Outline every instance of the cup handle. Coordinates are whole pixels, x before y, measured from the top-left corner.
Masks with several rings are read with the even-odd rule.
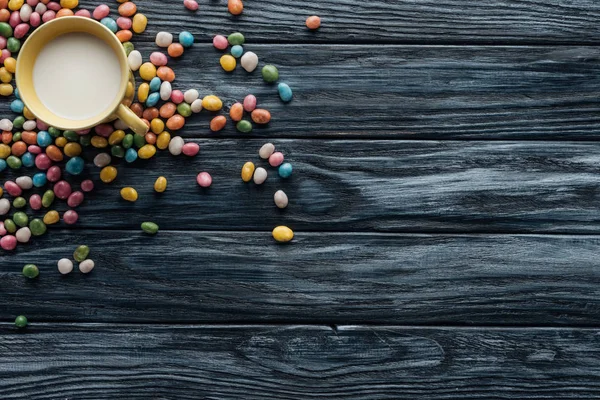
[[[120,104],[116,112],[117,117],[121,120],[127,125],[137,134],[142,136],[146,134],[149,130],[148,126],[129,108],[122,104]]]

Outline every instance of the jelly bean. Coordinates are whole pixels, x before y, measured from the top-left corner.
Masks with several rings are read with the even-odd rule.
[[[27,176],[20,176],[22,177],[18,177],[15,181],[18,186],[22,189],[24,190],[28,190],[32,188],[33,186],[33,181],[31,177]]]
[[[60,273],[64,275],[72,272],[74,266],[72,261],[66,258],[63,258],[58,261],[57,266]]]
[[[158,67],[161,66],[167,65],[168,61],[167,56],[164,54],[160,52],[152,52],[150,56],[150,60],[152,64]]]
[[[138,156],[138,152],[134,149],[133,148],[129,148],[125,153],[125,160],[129,163],[131,163],[137,160]]]
[[[134,202],[138,200],[138,194],[136,190],[134,188],[130,187],[126,187],[121,189],[120,193],[122,198],[127,201],[132,202]]]
[[[250,133],[252,130],[252,124],[248,121],[243,119],[236,124],[236,129],[241,132],[244,133]]]
[[[171,137],[170,133],[165,131],[163,131],[163,132],[159,134],[157,138],[156,145],[159,149],[163,150],[167,149],[170,143]]]
[[[56,15],[55,11],[51,10],[48,10],[44,12],[42,16],[42,22],[47,22],[54,19]]]
[[[52,160],[45,154],[38,154],[35,158],[35,164],[38,169],[42,170],[46,170],[51,167],[52,163]]]
[[[95,265],[94,261],[89,259],[88,259],[81,262],[78,267],[80,272],[84,273],[85,274],[89,273],[94,269]]]
[[[17,99],[16,99],[11,102],[10,107],[11,110],[16,113],[22,113],[24,108],[24,104],[21,100]]]
[[[288,198],[286,194],[282,190],[278,190],[274,195],[274,202],[278,208],[283,209],[287,207],[288,203]]]
[[[158,93],[151,93],[148,97],[146,101],[146,106],[151,107],[157,105],[160,99],[160,94]]]
[[[11,181],[6,181],[4,185],[4,189],[5,189],[7,193],[14,197],[19,196],[22,194],[22,190],[15,182]]]
[[[128,58],[128,62],[129,66],[132,71],[138,71],[141,66],[143,62],[141,53],[139,51],[135,50],[129,54]]]
[[[41,209],[42,205],[42,199],[40,195],[36,194],[33,194],[29,199],[29,203],[30,207],[34,210],[37,210]]]
[[[3,250],[10,251],[15,249],[17,245],[17,240],[15,236],[11,235],[5,235],[7,236],[3,236],[0,240],[0,246]]]
[[[53,139],[47,131],[42,130],[38,132],[37,137],[37,144],[42,147],[46,147],[50,145],[51,144]]]
[[[36,187],[43,187],[47,184],[48,178],[47,180],[47,175],[44,173],[36,173],[33,177],[32,182],[33,180],[33,185]]]
[[[72,9],[78,6],[79,2],[79,0],[60,0],[60,3],[61,7],[69,9]]]
[[[18,11],[16,10],[10,14],[9,23],[9,25],[14,29],[15,27],[21,23],[20,15]],[[14,36],[14,31],[13,34]]]
[[[19,229],[18,229],[15,235],[16,238],[19,243],[28,243],[32,235],[31,230],[27,227],[23,227]]]
[[[46,176],[49,182],[56,182],[60,180],[61,176],[61,171],[60,167],[56,166],[51,166],[46,173]]]
[[[167,185],[167,180],[165,177],[161,176],[157,178],[154,184],[154,190],[159,193],[162,193],[166,191]]]
[[[227,39],[230,45],[240,45],[244,44],[245,40],[245,38],[243,34],[239,32],[237,32],[230,34]]]
[[[198,91],[194,89],[189,89],[191,90],[187,90],[184,94],[184,99],[186,103],[191,104],[197,99],[199,98],[199,93]]]
[[[179,42],[184,48],[188,48],[192,46],[194,43],[194,37],[190,32],[186,31],[182,31],[179,35]]]
[[[33,236],[40,236],[47,232],[47,228],[45,224],[44,224],[42,220],[36,218],[32,220],[29,224],[29,229],[30,229]]]
[[[76,157],[80,155],[82,151],[82,148],[80,144],[75,142],[70,142],[65,145],[65,146],[63,150],[65,155],[69,157]]]
[[[28,325],[28,321],[26,317],[22,315],[20,315],[16,317],[15,321],[15,325],[16,327],[21,329],[26,327]]]
[[[293,169],[291,164],[289,163],[284,163],[282,164],[281,164],[278,171],[281,178],[289,178],[292,174]]]
[[[120,42],[123,42],[121,43],[127,42],[132,39],[132,32],[129,30],[119,30],[116,34],[116,35]]]
[[[203,107],[203,100],[201,99],[196,99],[190,106],[191,111],[194,113],[198,113],[202,111]]]
[[[106,17],[100,20],[101,23],[114,33],[115,33],[118,31],[118,27],[116,21],[113,19],[109,17]]]
[[[27,148],[27,146],[24,142],[20,140],[21,138],[21,133],[17,133],[13,135],[13,140],[15,141],[11,147],[11,151],[13,155],[14,156],[18,157],[22,155],[26,152]]]
[[[218,116],[214,118],[213,118],[210,123],[210,127],[211,131],[216,132],[222,130],[226,125],[226,121],[227,121],[225,116]]]
[[[125,136],[125,132],[122,130],[115,130],[109,137],[107,141],[111,146],[117,145],[122,142]]]
[[[143,111],[142,118],[147,120],[150,121],[151,121],[159,116],[159,110],[155,107],[151,107],[147,108]]]
[[[49,128],[49,126],[45,123],[39,119],[36,121],[38,130],[48,130]]]
[[[113,126],[110,124],[100,124],[95,127],[94,130],[97,134],[103,137],[108,138],[110,135],[114,130]]]
[[[182,151],[184,155],[192,157],[198,154],[198,153],[200,149],[199,145],[196,143],[187,143],[182,147]]]
[[[174,131],[181,129],[185,124],[185,119],[182,115],[176,114],[171,117],[167,120],[166,125],[169,130]]]
[[[213,46],[218,49],[221,50],[225,50],[228,46],[228,42],[227,38],[222,35],[215,35],[213,39]],[[0,30],[0,35],[4,36],[8,36],[3,34],[2,34]]]
[[[153,235],[157,233],[159,229],[159,226],[156,224],[152,222],[144,222],[141,224],[141,228],[143,232]]]
[[[320,17],[316,16],[311,16],[306,19],[306,25],[308,29],[313,30],[319,29],[321,24],[321,20]]]
[[[93,18],[97,20],[101,20],[104,18],[108,17],[109,13],[110,15],[110,10],[109,6],[105,4],[100,4],[102,5],[97,6],[93,12],[92,14]]]
[[[207,188],[211,186],[212,182],[212,178],[210,174],[206,172],[202,172],[197,175],[197,182],[200,187]]]
[[[68,198],[68,197],[72,192],[72,190],[70,185],[67,181],[63,180],[56,183],[53,188],[54,193],[57,198],[64,200]]]
[[[78,175],[82,173],[84,168],[84,160],[80,157],[77,156],[72,158],[66,163],[65,170],[72,175]]]
[[[167,51],[170,57],[175,58],[177,58],[184,54],[184,47],[179,43],[173,43],[168,46],[168,47]]]
[[[91,192],[94,188],[94,182],[88,179],[81,182],[81,190],[84,192]]]
[[[17,211],[19,212],[15,212],[13,216],[13,220],[18,227],[22,227],[27,226],[27,225],[29,221],[28,215],[21,211]]]
[[[156,45],[160,47],[168,47],[173,41],[173,35],[170,33],[162,31],[157,33],[155,41]]]
[[[2,50],[0,53],[0,63],[2,63],[6,60],[4,59],[11,57],[11,52],[7,49],[2,49]]]
[[[166,101],[170,99],[172,92],[172,87],[170,82],[166,81],[165,81],[161,83],[160,90],[160,96],[162,100]]]
[[[0,22],[0,35],[6,38],[7,38],[13,35],[13,30],[9,23],[4,22]]]
[[[189,10],[194,11],[198,10],[199,6],[196,0],[184,0],[183,3],[185,7]]]
[[[125,151],[123,147],[119,145],[116,145],[111,147],[111,155],[114,157],[119,158],[123,158],[125,154]]]
[[[134,32],[139,34],[144,32],[146,28],[147,24],[147,18],[144,14],[138,13],[133,17],[132,27]]]
[[[24,4],[19,11],[20,19],[24,22],[28,22],[30,19],[31,15],[33,12],[33,10],[31,6],[27,4]]]
[[[13,200],[13,204],[12,204],[14,208],[21,208],[25,207],[27,203],[24,197],[17,197]]]
[[[37,142],[37,134],[34,132],[29,131],[25,131],[21,133],[21,140],[28,144],[36,144]]]
[[[244,182],[249,182],[252,180],[254,172],[255,172],[255,165],[251,162],[246,162],[243,166],[241,172],[241,177]]]
[[[263,184],[266,180],[268,176],[267,172],[264,168],[260,167],[255,170],[253,178],[255,184],[259,185]]]
[[[243,106],[244,110],[248,112],[252,112],[256,107],[257,103],[257,98],[253,95],[250,94],[245,97],[243,102]]]
[[[3,236],[7,234],[8,233],[5,228],[3,222],[0,222],[0,236]]]
[[[157,76],[162,79],[160,80],[171,82],[175,79],[175,74],[171,68],[164,66],[160,67],[159,67],[157,71]]]
[[[213,112],[221,110],[223,104],[221,100],[217,96],[211,95],[204,97],[202,103],[203,108]]]
[[[118,13],[122,16],[126,17],[130,17],[134,15],[137,11],[137,8],[134,2],[128,1],[121,4],[118,8]]]
[[[256,110],[252,111],[251,116],[252,120],[257,124],[265,124],[269,123],[271,119],[271,115],[269,111],[264,109],[254,109]]]
[[[146,141],[145,136],[139,135],[135,134],[137,135],[133,135],[134,139],[134,146],[138,148],[139,148],[143,147],[146,143]]]
[[[173,103],[178,104],[182,103],[184,100],[184,95],[182,91],[178,90],[173,90],[170,98]]]
[[[283,83],[279,83],[278,88],[279,95],[282,101],[285,102],[289,102],[292,100],[293,96],[292,90],[287,84]]]
[[[151,120],[151,124],[150,128],[153,133],[158,134],[159,134],[164,131],[165,126],[164,122],[160,119],[159,118],[155,118]]]
[[[231,55],[236,58],[238,58],[242,56],[243,52],[243,47],[239,45],[236,45],[231,48]]]
[[[139,158],[144,159],[149,159],[153,157],[156,153],[156,149],[155,145],[147,144],[143,146],[138,150],[138,154]]]
[[[1,84],[0,85],[0,95],[3,96],[10,96],[13,92],[13,86],[9,84],[3,84],[5,83]]]
[[[94,136],[91,140],[91,145],[96,148],[104,148],[108,146],[108,142],[106,138],[98,136]]]
[[[118,27],[123,30],[127,30],[131,29],[132,25],[132,21],[131,18],[120,16],[122,17],[117,18],[116,22],[117,22]]]
[[[78,216],[79,217],[77,212],[73,210],[67,210],[63,215],[63,220],[66,224],[71,225],[75,224],[78,220]]]
[[[271,65],[265,65],[262,69],[262,76],[264,81],[268,83],[272,83],[276,82],[279,78],[279,74],[278,70],[275,66]]]
[[[244,108],[242,104],[238,102],[236,103],[235,103],[231,106],[229,114],[232,121],[237,122],[241,120],[243,116]]]
[[[17,25],[14,29],[14,38],[19,39],[23,38],[29,31],[30,27],[30,25],[26,23],[22,23]],[[10,37],[7,42],[7,47],[12,53],[17,52],[20,47],[20,43],[19,41],[18,47],[15,47],[11,48],[10,43]]]
[[[54,201],[55,199],[55,195],[53,191],[52,190],[48,190],[43,194],[42,199],[42,206],[46,208],[50,206]]]
[[[4,67],[0,68],[0,81],[4,83],[10,83],[13,77],[11,73]]]
[[[235,58],[232,56],[228,54],[224,55],[220,58],[220,64],[223,69],[227,72],[231,72],[234,71],[237,63]]]
[[[291,241],[293,239],[294,235],[293,231],[289,228],[285,226],[278,226],[272,231],[272,235],[273,237],[277,242],[284,243]]]
[[[83,192],[78,191],[75,191],[68,197],[67,202],[68,206],[74,208],[78,207],[83,201],[84,200],[84,196]]]
[[[60,217],[58,212],[54,210],[52,210],[47,212],[44,216],[42,220],[43,223],[47,225],[52,225],[57,223],[60,221]]]
[[[282,153],[280,152],[274,152],[269,158],[269,163],[272,167],[276,167],[280,166],[283,162],[284,161],[284,157]]]
[[[12,57],[8,57],[4,62],[4,66],[7,70],[9,72],[14,74],[16,71],[16,59]],[[16,97],[19,98],[20,98],[18,95],[18,90],[16,93]]]
[[[76,11],[74,15],[77,16],[88,18],[91,18],[91,13],[87,10],[83,9],[79,9],[81,10]]]
[[[242,0],[228,0],[228,11],[233,15],[237,15],[235,16],[242,14],[244,8]]]
[[[4,224],[6,229],[8,233],[15,233],[17,229],[17,227],[13,220],[11,219],[5,219]]]
[[[23,125],[23,129],[27,131],[31,131],[36,128],[37,124],[36,125],[36,121],[32,120],[26,120]]]
[[[168,147],[169,151],[171,154],[176,156],[181,154],[184,145],[184,141],[180,136],[176,136],[171,139],[171,140]]]
[[[106,166],[101,170],[100,175],[100,179],[105,183],[110,183],[116,179],[117,175],[117,170],[115,167],[111,166]]]
[[[1,199],[0,200],[0,215],[3,215],[7,214],[10,209],[11,205],[9,200],[4,198],[3,198]]]
[[[131,134],[126,134],[122,142],[122,146],[126,149],[128,149],[133,146],[134,136]]]
[[[73,16],[74,14],[74,13],[71,9],[61,8],[56,14],[56,18],[57,18],[68,16]]]
[[[149,81],[156,76],[157,76],[157,72],[156,68],[152,63],[148,62],[147,62],[143,64],[142,64],[139,70],[139,74],[141,78],[147,81]]]
[[[42,151],[42,150],[39,146],[35,145],[29,145],[27,149],[29,153],[33,154],[34,155],[40,154]]]
[[[47,7],[45,3],[39,2],[35,7],[34,11],[40,14],[40,15],[47,11]]]
[[[177,107],[177,111],[180,115],[184,117],[188,117],[191,116],[192,112],[191,106],[189,104],[182,102]]]

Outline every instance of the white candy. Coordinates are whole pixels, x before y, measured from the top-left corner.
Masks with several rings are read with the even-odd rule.
[[[73,262],[67,258],[63,258],[58,261],[57,266],[58,264],[58,269],[61,274],[68,274],[73,271]]]
[[[247,72],[251,72],[255,70],[258,64],[258,59],[257,55],[253,52],[247,51],[249,52],[244,53],[244,54],[241,59],[241,64],[242,66]]]
[[[36,121],[32,120],[27,120],[23,125],[23,129],[27,131],[31,131],[35,129],[37,125]]]
[[[286,208],[288,204],[288,198],[286,194],[281,189],[274,194],[274,201],[277,207],[281,209]]]
[[[196,99],[190,106],[193,113],[197,113],[201,112],[203,108],[202,105],[202,100],[200,99]]]
[[[270,158],[269,157],[273,154],[275,150],[275,146],[271,143],[266,143],[260,148],[259,153],[260,158],[265,159],[265,160]]]
[[[268,174],[265,168],[260,167],[255,170],[253,178],[255,184],[259,185],[263,184],[266,181]]]
[[[198,91],[194,89],[190,89],[185,92],[184,97],[185,102],[191,105],[193,102],[199,98],[199,93]]]
[[[173,35],[170,33],[162,31],[162,32],[157,33],[155,43],[160,47],[168,47],[173,41]]]
[[[102,168],[110,164],[111,160],[111,156],[107,153],[101,153],[97,155],[96,155],[93,161],[95,166]]]
[[[0,215],[4,215],[8,213],[11,207],[10,201],[8,199],[4,198],[2,199],[0,199]]]
[[[33,10],[31,6],[27,4],[23,4],[20,9],[20,19],[24,22],[28,22],[30,19]]]
[[[114,125],[115,129],[120,130],[125,130],[129,129],[128,125],[126,123],[119,119],[117,119],[114,123]]]
[[[82,261],[79,265],[79,269],[82,273],[86,274],[92,271],[93,270],[95,265],[93,261],[89,259]]]
[[[28,243],[32,235],[30,230],[28,227],[25,227],[18,229],[15,235],[17,241],[21,243]]]
[[[171,154],[176,156],[181,154],[182,153],[182,149],[184,145],[184,140],[179,136],[177,136],[172,138],[170,142],[168,147],[169,151]]]
[[[39,13],[41,15],[45,12],[47,11],[47,6],[41,2],[37,4],[35,8],[35,12]]]
[[[165,101],[169,100],[172,93],[172,88],[171,83],[167,81],[163,81],[161,84],[160,89],[160,95],[161,99]]]
[[[135,50],[129,54],[128,58],[128,62],[129,66],[132,71],[138,71],[143,62],[141,53],[139,51]]]
[[[20,176],[22,177],[18,177],[15,181],[16,183],[21,189],[26,190],[31,189],[33,186],[33,182],[31,177],[27,176]]]
[[[0,130],[3,131],[12,131],[13,126],[12,122],[8,119],[4,119],[0,120]]]

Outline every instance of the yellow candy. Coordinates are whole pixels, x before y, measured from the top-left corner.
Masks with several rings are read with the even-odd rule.
[[[246,182],[250,182],[252,179],[255,170],[255,166],[252,162],[248,162],[246,163],[245,163],[241,171],[241,176],[243,181]]]
[[[79,2],[78,0],[60,0],[60,3],[61,7],[69,9],[72,9],[78,6]]]
[[[154,190],[159,193],[161,193],[165,191],[167,187],[167,180],[165,177],[161,176],[159,177],[158,177],[154,185]]]
[[[3,192],[4,192],[2,187],[0,187],[0,198],[3,194]]]
[[[134,91],[134,87],[132,83],[130,82],[128,82],[127,85],[125,96],[126,99],[133,97]]]
[[[134,188],[130,187],[126,187],[122,189],[121,190],[121,196],[124,200],[128,201],[133,202],[137,201],[138,197],[138,193],[137,192]]]
[[[204,109],[206,109],[210,111],[217,111],[221,110],[223,104],[222,103],[221,99],[216,96],[212,95],[208,95],[210,96],[205,96],[202,101],[202,105]]]
[[[62,148],[63,147],[65,147],[68,141],[67,140],[65,137],[59,137],[55,139],[55,145]]]
[[[157,134],[157,135],[163,132],[165,127],[165,123],[160,119],[158,118],[154,118],[153,120],[152,118],[150,129],[151,129],[153,133]]]
[[[24,3],[24,0],[10,0],[8,4],[8,6],[11,11],[15,11],[20,9]]]
[[[4,62],[4,66],[8,72],[13,73],[17,72],[16,71],[16,59],[12,57],[7,57]]]
[[[138,13],[133,17],[132,26],[132,28],[135,33],[141,33],[145,31],[147,24],[147,18],[144,14]]]
[[[24,107],[23,114],[27,120],[28,119],[31,120],[36,119],[35,115],[26,107]]]
[[[148,62],[147,62],[143,64],[142,65],[139,70],[139,74],[141,78],[147,81],[149,81],[156,77],[157,72],[156,68],[152,63]]]
[[[112,146],[121,143],[125,136],[125,132],[122,130],[116,130],[109,136],[108,140],[108,144]]]
[[[147,159],[151,158],[155,155],[156,151],[156,147],[155,146],[150,144],[146,144],[138,150],[138,154],[139,158],[143,159]]]
[[[4,67],[3,67],[1,68],[0,69],[0,81],[2,81],[4,83],[10,83],[13,77],[11,73]]]
[[[108,142],[106,138],[99,136],[93,136],[91,140],[91,143],[93,147],[98,148],[104,148],[108,146]]]
[[[106,166],[101,170],[100,175],[100,179],[105,183],[109,183],[115,180],[117,176],[117,170],[115,167],[111,166]]]
[[[11,148],[5,144],[1,143],[0,144],[0,159],[5,159],[11,155]]]
[[[64,154],[69,157],[74,157],[80,155],[82,151],[82,148],[80,144],[75,142],[70,142],[65,145],[64,150]]]
[[[236,60],[233,56],[226,54],[228,55],[223,55],[220,59],[220,63],[223,69],[228,72],[235,70],[236,66]]]
[[[146,101],[148,97],[150,88],[148,83],[143,83],[139,86],[138,91],[138,93],[137,98],[138,96],[138,101],[142,103],[146,102]]]
[[[166,150],[169,145],[171,140],[171,136],[169,132],[165,131],[163,131],[163,132],[159,134],[157,138],[156,145],[160,150]]]
[[[10,84],[6,84],[2,83],[4,84],[0,84],[0,95],[5,96],[11,96],[14,90],[12,85]]]
[[[272,235],[274,239],[278,242],[283,243],[288,242],[292,240],[294,236],[294,232],[289,228],[285,226],[278,226],[272,231]]]
[[[53,210],[52,211],[48,211],[44,216],[43,218],[43,222],[47,225],[55,224],[59,222],[60,218],[59,214],[57,211]]]

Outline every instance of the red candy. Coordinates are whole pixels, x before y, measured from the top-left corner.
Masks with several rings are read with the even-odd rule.
[[[56,2],[52,1],[46,4],[46,5],[48,9],[54,11],[58,11],[62,8],[58,2]]]
[[[56,166],[51,166],[46,173],[47,180],[50,182],[56,182],[60,180],[61,176],[61,171],[60,167]]]
[[[132,26],[132,22],[131,18],[125,17],[120,17],[116,19],[117,25],[121,30],[127,30],[131,28]]]
[[[22,22],[21,20],[19,11],[13,11],[10,16],[9,22],[10,26],[14,28]]]
[[[183,154],[187,156],[193,156],[197,155],[200,149],[199,145],[196,143],[185,143],[182,149]]]
[[[66,224],[71,225],[76,223],[78,219],[78,215],[76,211],[72,210],[69,210],[65,212],[63,216],[63,220]]]
[[[100,4],[102,5],[97,6],[92,15],[94,19],[99,20],[100,20],[106,17],[110,14],[110,10],[109,6],[105,4]]]
[[[101,124],[97,126],[94,128],[96,133],[101,136],[107,138],[113,133],[114,129],[112,125],[108,124],[104,123],[106,124]]]
[[[56,16],[56,15],[55,11],[51,10],[47,10],[42,16],[42,20],[43,22],[47,22],[54,19]]]
[[[50,127],[46,123],[38,119],[36,121],[38,130],[46,130]]]
[[[45,170],[49,169],[52,165],[52,161],[50,159],[47,155],[42,153],[43,154],[38,154],[35,159],[35,164],[37,168],[41,170]]]
[[[6,48],[7,40],[7,39],[1,36],[0,37],[0,50]]]
[[[89,18],[91,18],[91,15],[89,11],[84,9],[81,9],[74,13],[75,16],[79,16]]]
[[[26,23],[20,23],[15,27],[14,32],[13,34],[15,38],[20,39],[24,37],[29,31],[30,27],[30,25]]]
[[[38,210],[42,208],[42,199],[40,195],[36,194],[34,194],[29,198],[29,202],[30,206],[33,210]]]
[[[54,185],[53,191],[58,198],[63,200],[67,199],[72,192],[72,191],[71,187],[69,183],[63,180],[58,182]]]
[[[9,251],[15,249],[17,245],[17,240],[15,236],[11,235],[3,236],[0,240],[0,247],[5,250]]]
[[[15,182],[11,181],[6,181],[4,185],[4,187],[9,194],[14,197],[18,197],[22,194],[22,190]]]
[[[184,100],[184,94],[182,91],[178,90],[173,90],[171,94],[171,101],[176,104],[179,104],[183,102]]]
[[[198,10],[199,6],[196,0],[184,0],[183,3],[185,7],[189,10],[194,11]]]
[[[81,182],[81,190],[84,192],[90,192],[94,189],[94,185],[93,181],[89,180],[83,180],[85,181]]]
[[[68,198],[67,201],[68,206],[74,208],[78,207],[83,201],[84,199],[84,195],[81,191],[78,191],[71,193]]]
[[[41,23],[41,15],[37,12],[33,12],[30,17],[30,18],[29,22],[32,27],[38,27]]]
[[[0,63],[4,63],[4,62],[7,58],[11,57],[11,52],[7,49],[2,49],[0,56]]]
[[[3,222],[0,222],[0,236],[3,236],[7,234],[7,230],[5,229],[4,224]]]

